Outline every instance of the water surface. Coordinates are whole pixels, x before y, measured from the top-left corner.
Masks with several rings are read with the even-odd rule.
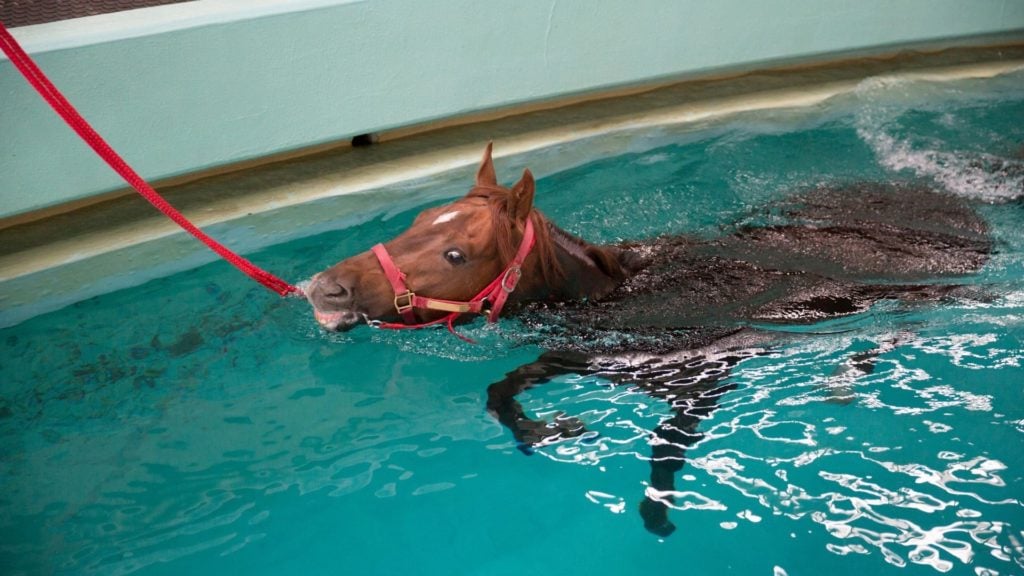
[[[485,410],[487,385],[542,352],[527,344],[530,328],[511,320],[465,328],[481,345],[468,345],[440,331],[322,333],[300,302],[278,299],[221,262],[94,298],[0,331],[0,563],[5,574],[638,574],[642,573],[741,574],[1011,574],[1024,572],[1024,208],[1018,199],[1024,189],[1024,75],[989,80],[936,84],[877,78],[817,108],[743,115],[699,130],[669,127],[632,134],[620,153],[539,180],[536,204],[564,228],[599,243],[679,232],[711,236],[762,217],[764,204],[806,187],[870,179],[923,181],[973,200],[991,225],[998,252],[973,282],[991,298],[911,308],[883,304],[864,315],[803,330],[817,332],[742,363],[730,376],[737,388],[724,397],[676,481],[675,535],[661,539],[644,531],[637,509],[647,485],[650,431],[669,410],[638,391],[572,375],[521,396],[527,412],[576,414],[601,435],[595,442],[566,441],[525,456]],[[274,246],[250,257],[286,278],[299,278],[400,232],[427,203],[414,209],[380,207],[349,227]],[[889,342],[874,372],[849,382],[855,400],[845,405],[830,402],[824,385],[851,355]],[[501,180],[516,179],[498,163]]]

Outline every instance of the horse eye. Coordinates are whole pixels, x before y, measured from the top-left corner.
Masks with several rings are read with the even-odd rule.
[[[466,263],[466,259],[464,254],[460,251],[456,249],[452,249],[445,252],[444,256],[447,261],[453,265],[461,265]]]

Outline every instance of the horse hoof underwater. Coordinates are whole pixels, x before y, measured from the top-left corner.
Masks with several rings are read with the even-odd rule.
[[[863,184],[812,189],[772,206],[771,226],[743,227],[713,240],[667,236],[616,245],[593,245],[560,229],[533,206],[535,185],[528,169],[510,189],[498,184],[489,144],[468,194],[449,205],[425,210],[403,234],[314,275],[306,292],[318,322],[327,330],[347,330],[366,323],[386,327],[411,327],[452,322],[466,314],[484,314],[493,322],[504,311],[545,327],[542,345],[549,350],[534,362],[514,370],[488,388],[488,409],[510,432],[523,451],[588,432],[578,418],[560,417],[551,422],[530,418],[515,396],[562,374],[597,375],[610,382],[629,384],[670,405],[670,415],[652,431],[649,486],[639,509],[647,530],[664,537],[675,529],[668,518],[676,476],[684,464],[686,449],[701,439],[700,423],[714,412],[720,398],[735,386],[728,381],[730,369],[746,358],[765,353],[775,335],[751,325],[803,324],[856,314],[882,299],[910,302],[939,300],[966,292],[954,279],[980,269],[993,249],[984,221],[962,200],[911,184]],[[872,371],[876,349],[850,359],[845,368],[863,373]],[[609,333],[630,335],[619,342],[607,337]]]

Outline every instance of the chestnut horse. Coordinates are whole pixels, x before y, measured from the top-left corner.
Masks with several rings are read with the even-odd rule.
[[[745,358],[763,353],[774,337],[749,325],[808,323],[860,313],[879,300],[921,301],[959,295],[965,288],[935,281],[978,271],[992,250],[985,223],[961,200],[913,185],[869,184],[811,190],[772,207],[777,225],[744,227],[713,241],[673,236],[615,246],[595,246],[560,229],[534,207],[535,180],[528,169],[511,188],[499,186],[488,144],[469,194],[450,204],[422,211],[407,231],[387,242],[314,275],[306,291],[318,322],[327,330],[347,330],[362,324],[401,327],[453,321],[467,313],[485,314],[493,322],[504,309],[545,327],[541,344],[550,351],[489,387],[487,409],[512,433],[522,451],[587,432],[584,424],[574,417],[558,417],[551,423],[529,417],[515,396],[562,374],[598,375],[609,381],[634,385],[669,404],[672,414],[653,431],[650,483],[639,509],[647,530],[665,536],[675,530],[668,518],[676,474],[684,464],[685,450],[701,438],[699,424],[715,410],[718,398],[734,387],[728,381],[730,369]],[[871,372],[878,349],[851,358],[844,369]]]

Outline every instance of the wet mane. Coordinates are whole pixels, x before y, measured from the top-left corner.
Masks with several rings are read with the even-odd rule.
[[[486,200],[491,210],[499,256],[503,266],[507,265],[515,256],[522,238],[522,231],[518,229],[510,213],[509,205],[512,198],[512,190],[499,186],[476,184],[468,194],[468,198],[480,198]],[[535,209],[531,209],[530,216],[534,225],[535,239],[534,252],[538,255],[540,272],[546,284],[553,285],[565,279],[565,274],[555,254],[555,246],[551,235],[553,227],[564,236],[571,238],[571,236],[557,229],[545,216]]]
[[[644,264],[640,258],[630,260],[625,267],[617,255],[617,252],[594,246],[585,240],[568,232],[548,221],[549,230],[553,237],[554,242],[571,255],[583,262],[588,263],[609,277],[619,281],[626,279],[629,275],[640,269]]]

